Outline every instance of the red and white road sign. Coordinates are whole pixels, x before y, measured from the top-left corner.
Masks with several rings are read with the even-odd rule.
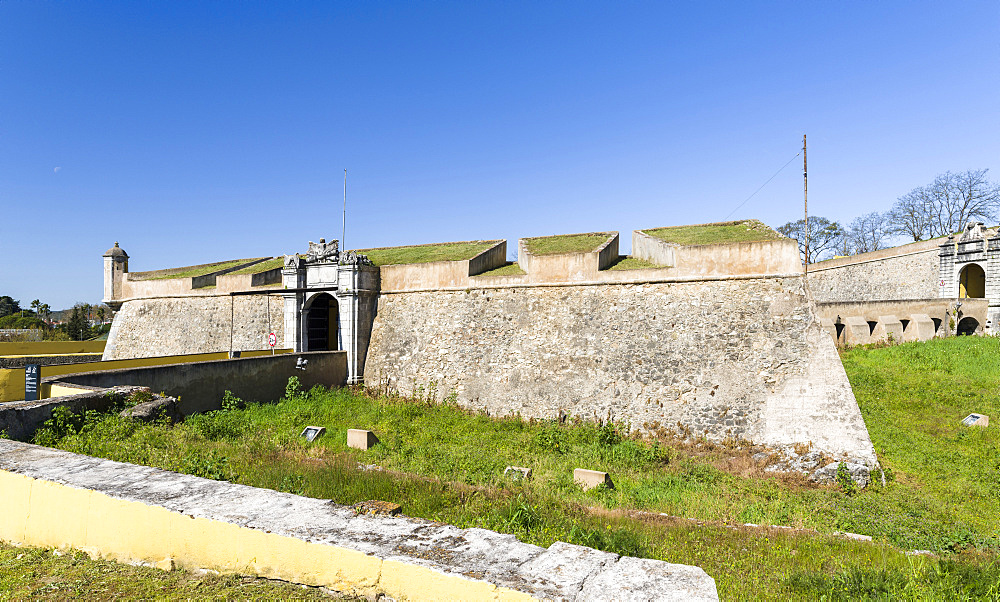
[[[268,336],[268,343],[271,348],[275,347],[277,343],[277,338],[275,333],[271,332]]]

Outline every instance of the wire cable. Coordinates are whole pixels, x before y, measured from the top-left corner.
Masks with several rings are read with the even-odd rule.
[[[724,217],[723,222],[731,216],[755,196],[782,171],[798,157],[802,154],[801,151],[794,156],[748,197],[729,213]]]

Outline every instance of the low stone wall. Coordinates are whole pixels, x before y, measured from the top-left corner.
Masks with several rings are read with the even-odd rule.
[[[124,302],[114,319],[103,356],[104,360],[181,354],[196,352],[217,352],[233,350],[268,350],[267,336],[269,332],[275,332],[279,342],[284,340],[284,301],[279,295],[207,296],[187,296],[132,300]]]
[[[101,361],[103,353],[93,353],[90,354],[54,355],[32,356],[22,356],[8,357],[0,356],[0,369],[23,368],[28,364],[49,365],[59,365],[80,362]]]
[[[821,302],[816,304],[818,317],[840,346],[849,346],[876,343],[922,341],[937,337],[955,336],[958,324],[965,318],[972,318],[979,325],[976,334],[982,334],[987,320],[989,302],[985,299],[932,298],[911,300],[839,302]]]
[[[28,402],[23,401],[0,404],[0,430],[10,439],[26,441],[30,440],[38,428],[52,416],[52,411],[57,407],[66,407],[78,414],[90,410],[105,412],[112,404],[116,395],[128,396],[137,387],[113,387],[109,388],[94,389],[81,393],[38,401]]]
[[[770,445],[812,444],[816,450],[857,458],[869,466],[876,462],[873,448],[833,342],[821,329],[808,300],[801,277],[630,284],[574,285],[389,294],[381,296],[366,366],[366,383],[383,382],[409,394],[435,388],[440,398],[454,391],[460,404],[496,415],[518,414],[523,417],[554,418],[564,415],[629,423],[633,429],[682,428],[711,439],[740,438]]]
[[[940,296],[941,285],[939,275],[939,246],[943,239],[933,239],[868,253],[834,259],[810,265],[807,270],[810,292],[817,302],[841,302],[922,299]]]
[[[375,597],[381,593],[399,599],[719,600],[714,581],[701,568],[622,556],[559,542],[547,549],[520,542],[515,537],[480,529],[463,529],[421,519],[359,515],[353,509],[321,500],[126,464],[0,439],[0,491],[4,492],[0,526],[0,539],[21,544],[59,548],[71,547],[123,562],[143,562],[162,567],[206,568],[222,572],[248,573],[297,583],[328,587],[350,595]]]
[[[43,384],[61,383],[101,389],[124,385],[141,386],[178,398],[180,410],[185,414],[218,409],[226,389],[247,402],[271,402],[283,396],[289,376],[297,376],[305,390],[315,385],[343,386],[347,379],[346,351],[326,351],[275,355],[226,360],[172,364],[168,365],[88,372],[44,378]]]

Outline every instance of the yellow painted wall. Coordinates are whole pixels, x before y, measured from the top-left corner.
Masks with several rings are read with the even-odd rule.
[[[51,376],[119,369],[227,359],[228,352],[166,356],[78,363],[47,366],[41,366],[41,377],[46,378]],[[24,368],[20,369],[0,369],[0,402],[24,400]],[[257,357],[271,354],[271,350],[242,351],[241,358]],[[275,349],[276,354],[290,353],[292,349]],[[57,396],[56,392],[44,397]],[[75,394],[82,391],[76,391],[68,394]]]
[[[532,598],[522,592],[400,561],[383,559],[333,545],[310,543],[294,538],[242,527],[216,520],[197,518],[138,502],[121,500],[93,490],[77,488],[6,471],[0,471],[0,489],[3,493],[4,512],[0,513],[0,539],[26,545],[59,548],[76,548],[95,556],[126,562],[144,562],[163,567],[208,568],[222,572],[250,574],[304,584],[327,587],[357,595],[371,595],[381,592],[398,599],[440,599],[527,600]]]
[[[13,355],[59,355],[81,353],[103,353],[107,341],[45,341],[41,342],[0,342],[0,356]]]

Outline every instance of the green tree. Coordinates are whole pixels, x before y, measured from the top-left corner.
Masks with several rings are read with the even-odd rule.
[[[65,327],[68,336],[73,340],[85,340],[90,337],[90,329],[87,317],[87,310],[85,304],[79,303],[73,306],[71,316]]]
[[[19,301],[15,300],[9,296],[0,296],[0,317],[9,315],[20,312],[21,308],[19,304]]]

